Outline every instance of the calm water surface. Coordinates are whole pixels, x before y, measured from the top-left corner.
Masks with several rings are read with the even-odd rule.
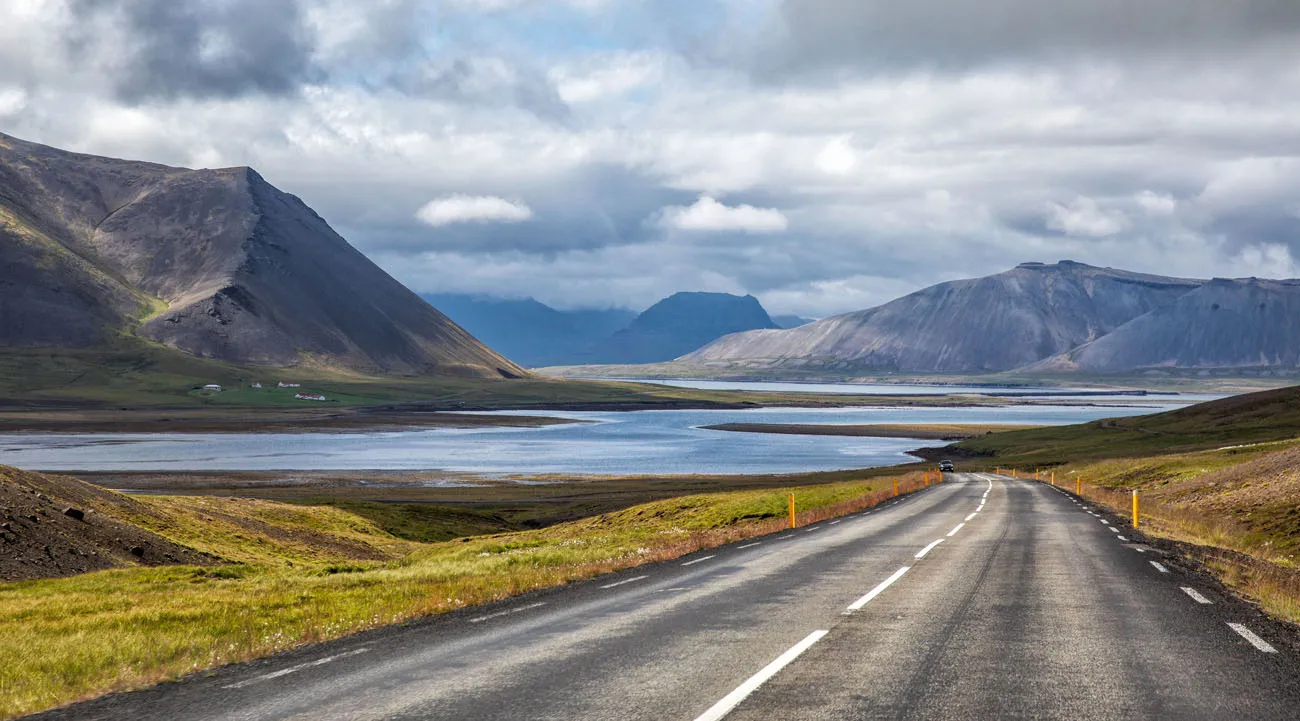
[[[958,423],[1067,424],[1102,418],[1151,413],[1171,407],[1168,402],[1132,398],[1124,407],[1072,406],[1013,406],[990,408],[886,408],[710,410],[675,410],[624,412],[547,412],[543,414],[590,422],[542,428],[426,429],[397,432],[216,434],[0,434],[0,463],[33,470],[69,471],[304,470],[434,470],[491,474],[775,473],[858,468],[909,462],[907,450],[939,444],[933,440],[827,437],[736,433],[704,430],[698,426],[732,422],[852,424],[889,423]]]

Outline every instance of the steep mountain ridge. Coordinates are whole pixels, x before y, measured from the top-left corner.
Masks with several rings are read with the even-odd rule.
[[[1156,276],[1062,261],[1056,264],[1026,263],[996,275],[937,284],[872,309],[843,314],[789,330],[762,330],[726,336],[680,359],[685,362],[744,362],[752,367],[917,372],[993,372],[1011,370],[1064,352],[1103,336],[1131,320],[1170,303],[1201,286],[1202,281]]]
[[[297,197],[277,190],[249,167],[193,170],[72,153],[0,135],[0,343],[13,346],[91,346],[128,332],[199,357],[241,363],[283,366],[305,363],[368,373],[437,374],[508,377],[523,374],[522,369],[493,352],[369,261]]]

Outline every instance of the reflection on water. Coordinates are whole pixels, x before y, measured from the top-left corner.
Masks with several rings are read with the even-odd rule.
[[[698,426],[732,422],[856,424],[883,423],[958,423],[1061,424],[1155,412],[1168,406],[1132,398],[1132,405],[1120,407],[1076,406],[1014,406],[987,408],[849,408],[831,409],[675,410],[624,412],[554,412],[547,415],[595,422],[537,428],[420,429],[401,432],[216,434],[0,434],[0,463],[35,470],[173,471],[196,470],[427,470],[511,474],[696,474],[781,473],[890,465],[915,460],[905,451],[939,443],[925,440],[751,434],[701,430]]]

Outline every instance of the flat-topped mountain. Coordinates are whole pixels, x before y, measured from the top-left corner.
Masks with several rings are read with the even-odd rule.
[[[1115,373],[1158,368],[1213,369],[1296,369],[1300,363],[1300,280],[1248,279],[1215,279],[1167,304],[1128,322],[1108,334],[1072,350],[1028,367],[1029,371]]]
[[[68,152],[0,135],[0,345],[82,347],[106,343],[123,334],[133,334],[199,357],[246,364],[340,367],[365,373],[448,374],[501,377],[521,374],[523,370],[485,346],[368,260],[297,197],[278,190],[249,168],[194,170]]]
[[[959,372],[994,372],[1014,369],[1070,350],[1109,333],[1133,319],[1169,304],[1201,286],[1202,281],[1154,276],[1063,261],[1057,264],[1025,263],[1009,271],[985,277],[941,283],[871,309],[836,316],[788,330],[760,330],[726,336],[680,359],[685,362],[742,361],[752,368],[789,368],[858,371]]]
[[[689,352],[728,334],[757,329],[773,329],[777,327],[757,299],[751,295],[739,296],[723,293],[695,292],[679,292],[655,304],[635,318],[628,326],[583,353],[581,362],[605,364],[635,364],[667,361]]]

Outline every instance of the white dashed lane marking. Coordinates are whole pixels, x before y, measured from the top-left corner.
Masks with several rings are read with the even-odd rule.
[[[930,543],[915,555],[916,559],[924,558],[927,554],[946,539],[941,538]]]
[[[1227,625],[1249,642],[1258,650],[1265,653],[1277,653],[1276,649],[1257,635],[1244,625],[1237,623],[1228,623]]]
[[[1154,561],[1150,561],[1150,564],[1155,568],[1161,573],[1169,573],[1169,570],[1165,566],[1158,562]]]
[[[611,583],[600,586],[601,589],[608,589],[646,579],[649,576],[643,575]]]
[[[682,566],[690,566],[696,564],[715,558],[716,554],[714,555],[709,555],[680,564]]]
[[[1180,587],[1186,594],[1198,603],[1208,605],[1213,604],[1210,600],[1200,593],[1195,589],[1191,587]]]

